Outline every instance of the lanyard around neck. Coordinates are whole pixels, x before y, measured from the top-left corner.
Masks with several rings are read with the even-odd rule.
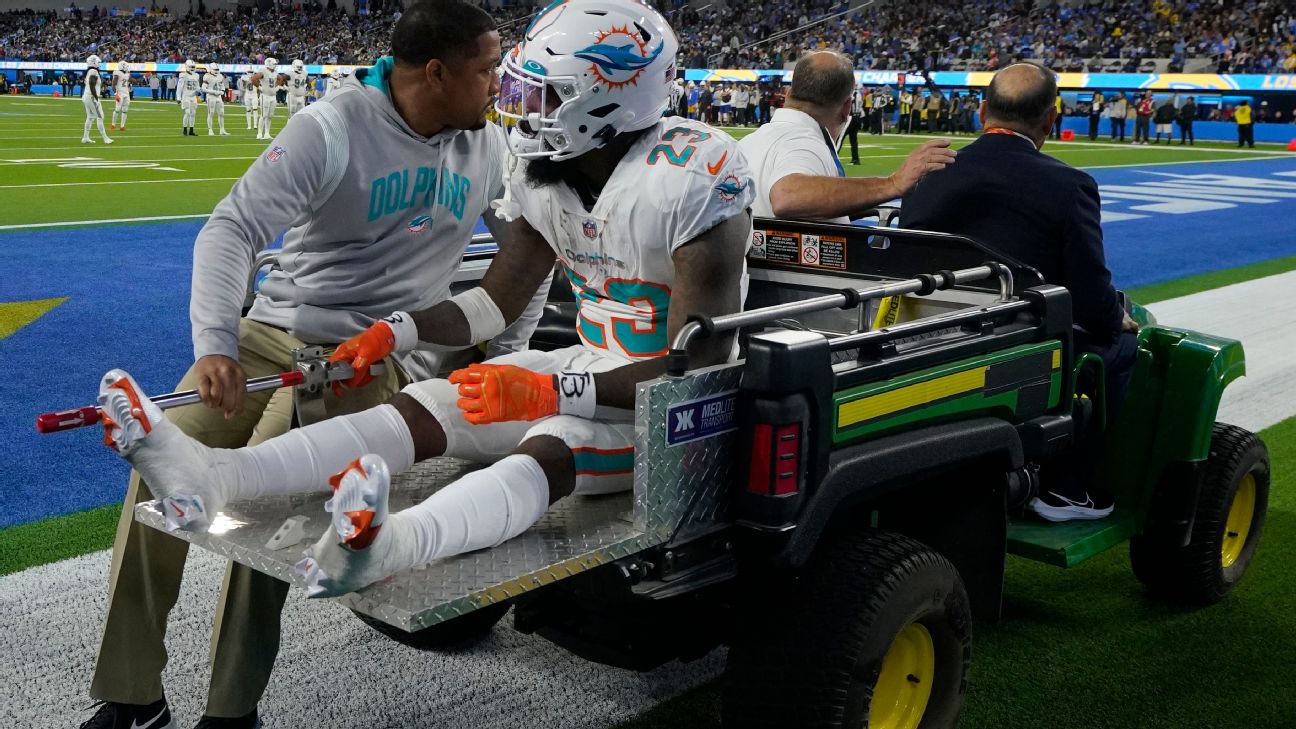
[[[1032,148],[1038,149],[1035,142],[1029,137],[1021,133],[1011,129],[1000,127],[990,127],[985,129],[983,133],[987,135],[996,134],[1011,135],[1016,136],[1028,142]]]

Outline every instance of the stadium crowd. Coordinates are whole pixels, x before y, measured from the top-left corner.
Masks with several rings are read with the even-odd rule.
[[[918,4],[888,0],[860,5],[859,0],[724,0],[695,4],[672,0],[660,3],[680,38],[684,66],[692,68],[785,68],[807,50],[832,49],[851,55],[858,69],[992,70],[1014,60],[1033,59],[1059,71],[1149,72],[1152,58],[1170,58],[1169,71],[1181,70],[1193,59],[1205,59],[1209,65],[1198,70],[1238,73],[1296,73],[1296,5],[1287,0],[1083,0],[1048,4],[1034,0],[927,0]],[[16,11],[0,14],[0,58],[31,61],[76,61],[93,52],[110,61],[182,61],[188,57],[212,58],[227,63],[255,63],[267,56],[304,59],[307,63],[365,63],[385,52],[384,41],[401,10],[392,0],[362,16],[312,2],[288,12],[219,11],[177,17],[154,6],[149,12],[90,9],[67,13]],[[540,3],[522,0],[504,7],[491,7],[506,47],[515,41]]]

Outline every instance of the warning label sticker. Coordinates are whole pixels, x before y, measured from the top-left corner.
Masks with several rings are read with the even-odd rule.
[[[776,231],[758,231],[753,231],[751,257],[777,263],[846,270],[846,239],[842,237],[822,236],[816,234]]]
[[[846,270],[846,242],[845,238],[823,236],[819,238],[818,252],[820,265],[827,268]]]
[[[800,235],[796,233],[791,233],[772,231],[766,231],[766,259],[771,262],[797,264],[801,262],[800,255]]]

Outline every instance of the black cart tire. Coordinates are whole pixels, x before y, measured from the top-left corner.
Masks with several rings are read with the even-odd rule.
[[[957,571],[950,562],[925,545],[901,535],[872,530],[842,536],[822,546],[813,559],[795,578],[746,590],[740,605],[740,627],[729,653],[722,694],[722,722],[727,729],[869,727],[871,712],[889,725],[906,729],[945,729],[955,726],[962,708],[970,659],[971,617],[968,595]]]
[[[1254,434],[1237,426],[1215,423],[1189,545],[1173,548],[1144,537],[1134,537],[1130,544],[1131,563],[1136,577],[1156,596],[1188,605],[1211,605],[1228,595],[1240,581],[1255,554],[1265,523],[1270,484],[1270,464],[1266,445]]]
[[[472,645],[487,637],[494,625],[507,614],[511,604],[506,602],[488,605],[463,615],[414,632],[407,632],[365,614],[353,611],[360,620],[378,632],[397,642],[420,650],[443,651],[461,649]]]

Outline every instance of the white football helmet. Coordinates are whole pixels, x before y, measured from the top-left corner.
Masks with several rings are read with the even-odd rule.
[[[550,158],[558,162],[602,146],[619,133],[640,130],[657,123],[668,104],[679,45],[672,28],[656,10],[633,0],[571,0],[551,5],[531,22],[522,41],[505,56],[502,67],[501,90],[496,107],[509,133],[510,149],[520,159]]]
[[[277,59],[271,57],[265,59],[264,66],[264,71],[272,73],[277,69]]]
[[[97,55],[90,55],[86,60],[86,64],[88,68],[93,68],[97,69],[101,64],[101,58]]]
[[[301,59],[296,59],[292,61],[291,67],[293,71],[298,72],[304,71],[304,63]]]
[[[340,80],[342,74],[340,69],[334,68],[329,75],[331,79],[335,80]]]
[[[122,61],[117,64],[117,70],[122,73],[128,74],[132,71],[128,62]]]
[[[220,74],[220,65],[217,63],[208,63],[206,67],[208,72],[212,74]]]
[[[196,67],[195,62],[191,59],[185,60],[184,67],[185,71],[189,73],[193,73]]]

